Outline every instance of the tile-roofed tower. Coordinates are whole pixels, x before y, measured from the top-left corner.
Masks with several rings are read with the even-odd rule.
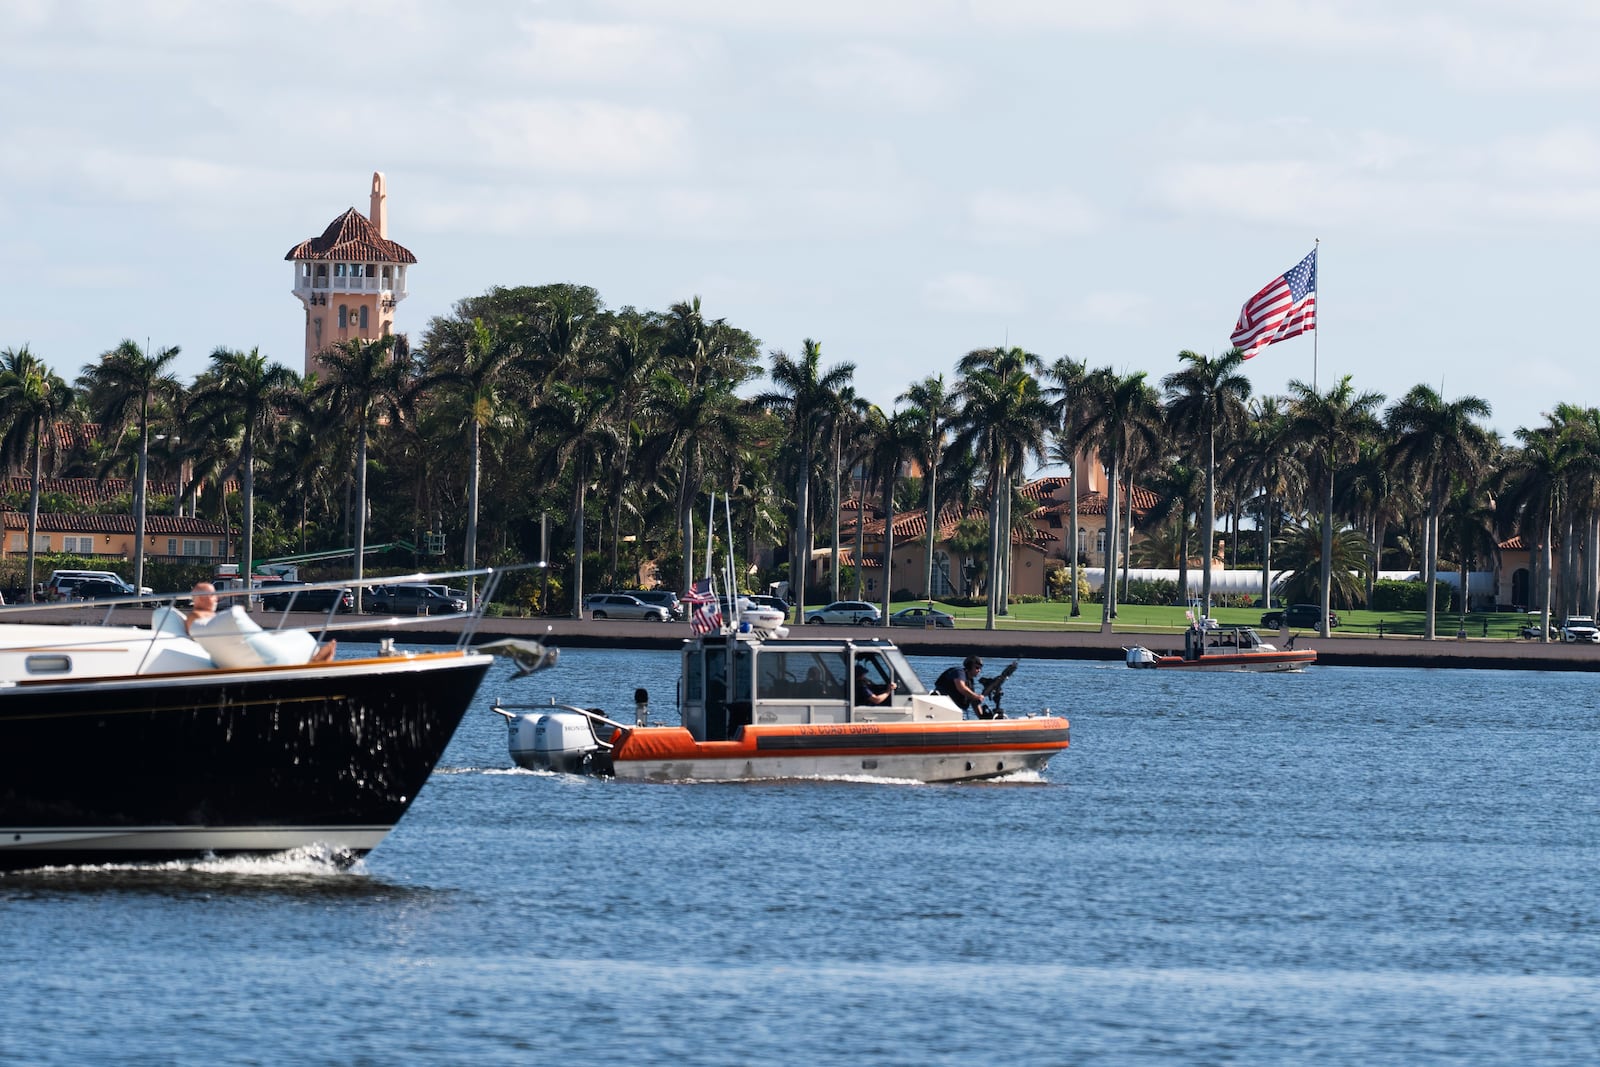
[[[300,299],[306,311],[305,371],[308,375],[320,369],[318,354],[344,340],[384,338],[393,332],[395,304],[406,296],[406,267],[417,262],[411,251],[387,238],[386,181],[381,172],[373,172],[369,216],[362,216],[353,206],[331,222],[319,237],[308,239],[293,247],[284,258],[295,263],[293,294]]]

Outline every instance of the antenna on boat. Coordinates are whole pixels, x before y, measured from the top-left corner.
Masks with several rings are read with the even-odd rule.
[[[736,565],[734,557],[734,546],[731,519],[731,495],[724,493],[724,502],[726,537],[726,576],[733,627],[737,631],[741,613],[738,588],[735,580],[736,572]]]

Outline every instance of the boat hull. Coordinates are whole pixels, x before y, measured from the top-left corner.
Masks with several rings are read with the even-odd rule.
[[[659,781],[717,781],[825,777],[861,777],[946,782],[992,778],[1027,770],[1040,770],[1069,743],[1069,723],[1063,718],[1049,716],[1024,719],[927,723],[861,723],[744,727],[735,741],[697,742],[685,728],[649,727],[626,732],[611,755],[610,770],[617,778]]]
[[[0,689],[0,869],[275,852],[314,845],[353,859],[375,847],[413,801],[445,749],[493,658],[475,653],[449,652],[291,667],[47,683],[28,682]]]
[[[1132,655],[1128,659],[1128,666],[1141,669],[1169,669],[1191,671],[1240,672],[1282,672],[1299,671],[1316,662],[1315,650],[1281,651],[1215,655],[1207,655],[1198,659],[1189,659],[1182,656],[1167,656],[1153,655],[1136,660]]]

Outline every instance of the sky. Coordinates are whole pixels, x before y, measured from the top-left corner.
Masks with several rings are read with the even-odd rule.
[[[319,0],[5,0],[0,18],[0,349],[24,345],[68,379],[124,338],[181,349],[177,373],[192,379],[215,348],[253,349],[302,370],[304,321],[285,254],[352,205],[365,214],[372,171],[387,175],[389,236],[416,254],[396,326],[418,342],[429,320],[494,287],[567,282],[594,287],[608,307],[660,310],[697,295],[706,314],[753,333],[766,355],[819,341],[825,366],[854,362],[857,391],[887,410],[906,387],[978,348],[1007,345],[1159,378],[1178,369],[1177,352],[1222,353],[1244,300],[1319,247],[1319,332],[1275,344],[1244,365],[1255,393],[1281,394],[1296,379],[1328,389],[1341,378],[1395,400],[1416,384],[1489,401],[1499,433],[1540,424],[1557,403],[1600,404],[1589,318],[1600,205],[1600,7],[1589,0],[1116,0],[809,0],[804,4],[733,0],[327,4]]]

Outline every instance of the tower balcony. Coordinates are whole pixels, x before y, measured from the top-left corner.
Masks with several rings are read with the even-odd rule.
[[[387,307],[405,298],[407,294],[404,266],[389,264],[358,264],[311,262],[298,262],[296,266],[293,294],[308,302],[325,303],[326,294],[381,294]]]

